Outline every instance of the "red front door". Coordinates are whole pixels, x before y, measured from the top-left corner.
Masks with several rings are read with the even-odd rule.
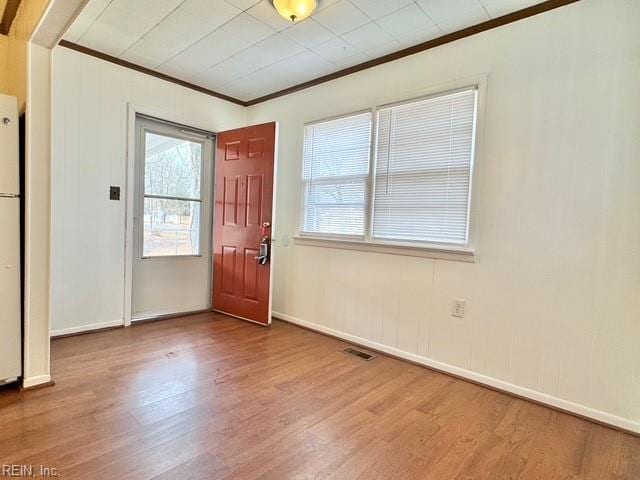
[[[270,245],[272,216],[275,134],[275,122],[223,132],[217,135],[217,144],[215,173],[214,260],[213,299],[214,310],[244,319],[268,325],[271,321],[270,302],[271,258],[264,258],[264,245],[261,253],[261,244]]]

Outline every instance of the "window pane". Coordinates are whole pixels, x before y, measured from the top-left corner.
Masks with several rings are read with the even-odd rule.
[[[144,198],[144,230],[143,257],[186,255],[200,255],[200,225],[201,203],[194,201],[185,201]]]
[[[364,234],[364,225],[367,183],[369,167],[371,132],[371,114],[369,112],[306,126],[304,134],[303,173],[303,204],[300,231],[307,233],[312,233],[360,236]]]
[[[201,172],[202,168],[202,144],[147,132],[145,138],[145,195],[158,195],[196,199],[200,199]]]
[[[306,205],[303,214],[303,232],[318,232],[330,234],[359,235],[363,234],[366,190],[366,178],[357,178],[359,179],[336,181],[327,180],[312,182],[305,182],[304,188],[306,201]]]
[[[373,237],[386,239],[464,244],[468,240],[468,212],[473,154],[476,104],[476,89],[442,95],[406,104],[381,109],[378,113],[378,135],[376,161],[376,181],[374,194]]]
[[[315,124],[305,127],[303,179],[339,176],[366,175],[369,169],[370,140],[371,126],[371,113],[366,113]]]

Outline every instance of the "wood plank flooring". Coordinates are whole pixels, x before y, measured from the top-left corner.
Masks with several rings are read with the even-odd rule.
[[[640,439],[482,387],[381,355],[368,363],[340,352],[348,344],[278,321],[269,329],[211,313],[138,325],[134,327],[54,340],[52,347],[54,387],[22,392],[0,391],[0,464],[23,464],[53,466],[66,479],[454,479],[640,479]]]

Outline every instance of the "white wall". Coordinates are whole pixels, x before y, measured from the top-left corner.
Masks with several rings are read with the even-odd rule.
[[[11,29],[8,46],[11,65],[0,65],[0,71],[3,67],[7,70],[9,93],[18,96],[20,101],[26,104],[26,150],[25,186],[25,259],[23,387],[32,387],[50,383],[50,309],[51,200],[51,48],[74,13],[70,0],[42,0],[22,3]],[[0,47],[0,63],[2,63],[2,52]]]
[[[640,3],[635,0],[587,0],[250,108],[248,123],[278,120],[280,137],[277,194],[274,309],[283,317],[640,432],[640,175]],[[479,201],[478,261],[473,263],[406,257],[281,243],[282,236],[296,234],[303,122],[370,107],[374,103],[410,98],[435,85],[487,72],[488,76],[484,148],[479,163]],[[457,320],[449,315],[453,297],[467,299],[467,318]]]
[[[245,125],[246,110],[242,107],[57,46],[53,52],[53,100],[52,221],[51,273],[52,283],[52,333],[59,334],[124,323],[125,211],[127,160],[127,117],[128,103],[153,111],[168,119],[179,119],[191,125],[217,131]],[[121,201],[109,201],[109,185],[122,186]]]

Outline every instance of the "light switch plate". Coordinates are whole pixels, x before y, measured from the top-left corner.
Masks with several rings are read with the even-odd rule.
[[[110,200],[120,201],[120,187],[116,186],[110,186],[109,196]]]

